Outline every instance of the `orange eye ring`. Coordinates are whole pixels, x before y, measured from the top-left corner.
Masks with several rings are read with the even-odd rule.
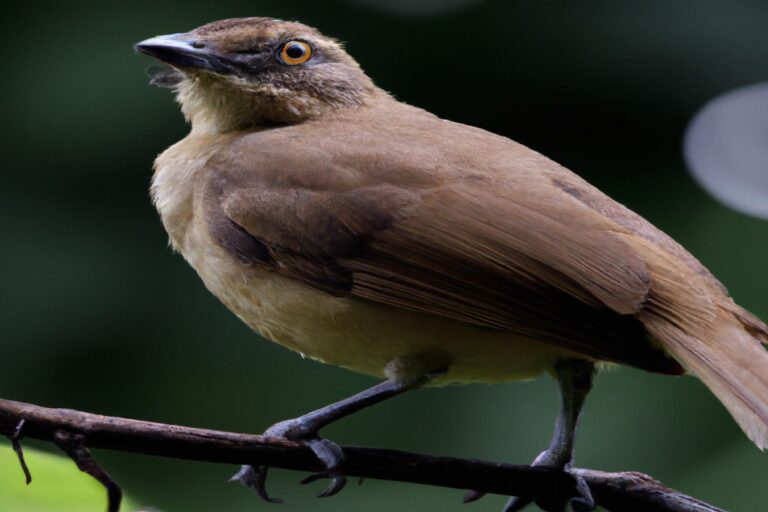
[[[312,48],[308,43],[301,41],[289,41],[283,45],[280,54],[281,59],[285,64],[292,65],[299,65],[305,63],[311,58],[313,53]]]

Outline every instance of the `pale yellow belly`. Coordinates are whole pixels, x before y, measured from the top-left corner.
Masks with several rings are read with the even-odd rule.
[[[335,297],[312,288],[301,282],[260,268],[246,267],[232,260],[226,252],[208,241],[193,244],[198,250],[184,250],[184,255],[198,272],[209,289],[228,307],[262,336],[313,359],[379,377],[394,377],[407,380],[420,377],[427,372],[447,368],[447,372],[431,383],[437,385],[464,382],[491,382],[532,379],[551,367],[557,359],[573,355],[554,346],[512,334],[483,328],[452,320],[403,310],[355,298]]]

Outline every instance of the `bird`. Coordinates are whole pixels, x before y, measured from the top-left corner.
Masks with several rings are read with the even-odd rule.
[[[182,255],[216,297],[259,335],[312,359],[383,379],[371,388],[310,413],[273,424],[264,434],[306,441],[326,469],[314,477],[331,479],[322,496],[334,495],[344,487],[343,449],[318,433],[327,424],[417,387],[529,380],[549,373],[558,382],[562,401],[551,443],[532,463],[572,471],[574,438],[584,401],[599,370],[621,364],[664,375],[694,374],[713,392],[760,450],[768,445],[768,328],[761,320],[736,304],[723,286],[694,256],[648,221],[612,199],[569,170],[537,152],[500,135],[445,119],[400,101],[376,85],[339,41],[299,22],[253,17],[214,21],[190,31],[145,39],[134,48],[162,62],[151,82],[172,89],[191,128],[188,135],[161,153],[155,161],[150,193],[174,249]],[[244,465],[233,479],[253,488],[264,500],[280,501],[266,493],[267,466]],[[550,509],[590,510],[596,505],[587,484],[577,477],[577,494]],[[531,504],[535,497],[511,496],[504,511],[513,512]]]

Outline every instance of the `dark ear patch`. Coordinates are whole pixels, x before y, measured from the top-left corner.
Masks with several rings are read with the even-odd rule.
[[[178,70],[170,66],[164,65],[154,65],[147,68],[146,71],[147,76],[150,77],[150,84],[163,88],[172,89],[176,87],[184,78],[183,74]]]

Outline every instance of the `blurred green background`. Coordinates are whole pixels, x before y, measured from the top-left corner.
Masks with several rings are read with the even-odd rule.
[[[742,305],[768,319],[766,262],[768,224],[730,211],[709,198],[690,180],[681,157],[681,136],[691,115],[713,95],[768,78],[768,3],[763,0],[610,0],[294,1],[56,2],[42,0],[6,4],[0,24],[4,60],[0,94],[3,164],[0,173],[0,358],[0,397],[201,427],[258,432],[277,420],[295,416],[371,385],[372,379],[308,361],[253,334],[206,291],[192,270],[167,248],[167,238],[147,195],[153,157],[188,131],[168,91],[150,87],[144,71],[151,61],[132,52],[132,44],[151,35],[185,31],[218,18],[261,15],[301,20],[341,39],[377,83],[407,101],[446,117],[510,136],[565,164],[678,239],[718,275]],[[577,464],[603,470],[642,470],[677,488],[733,511],[761,511],[768,497],[768,460],[748,442],[718,402],[695,379],[662,377],[623,369],[601,376],[588,404],[577,446]],[[536,382],[419,391],[368,410],[324,431],[338,442],[528,463],[548,442],[557,407],[556,387],[547,378]],[[236,468],[99,451],[98,457],[137,503],[170,512],[276,510],[242,488],[225,483]],[[463,510],[460,491],[370,481],[325,501],[313,498],[322,486],[298,487],[300,474],[274,470],[269,488],[287,501],[279,510],[345,511]],[[499,511],[505,498],[490,496],[465,510]],[[16,464],[8,455],[0,464]]]

